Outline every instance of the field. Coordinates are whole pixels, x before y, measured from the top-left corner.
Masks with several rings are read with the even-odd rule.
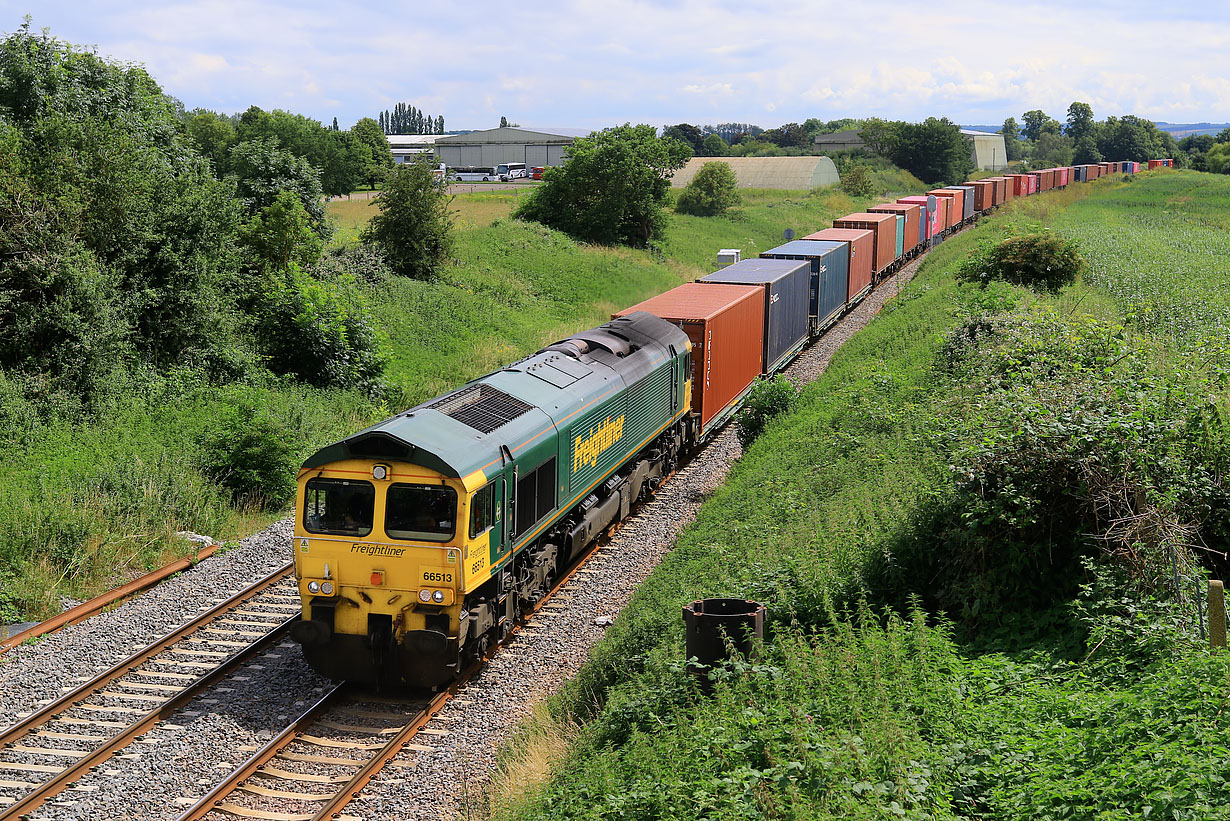
[[[1156,534],[1178,522],[1189,542],[1224,545],[1230,501],[1221,477],[1230,465],[1225,309],[1229,186],[1220,177],[1163,171],[1124,182],[1118,177],[1019,203],[936,250],[904,293],[836,355],[828,372],[755,442],[598,646],[580,676],[505,751],[487,811],[499,818],[786,818],[1227,819],[1223,704],[1230,696],[1230,657],[1205,647],[1198,605],[1209,557]],[[981,244],[1032,228],[1058,231],[1079,241],[1091,264],[1082,281],[1053,295],[1010,286],[957,284],[952,271]],[[707,595],[749,597],[769,606],[768,642],[759,660],[720,668],[710,697],[685,673],[680,605]],[[1112,524],[1104,519],[1117,503],[1110,487],[1127,492],[1133,515]],[[1157,530],[1116,531],[1134,517],[1157,522]]]
[[[365,294],[389,343],[388,392],[376,399],[356,391],[318,390],[287,379],[222,387],[202,382],[195,371],[135,375],[95,416],[83,421],[77,408],[27,400],[18,386],[0,379],[0,425],[14,432],[0,484],[0,624],[58,613],[61,595],[85,599],[134,574],[191,551],[176,531],[189,530],[223,540],[237,539],[281,515],[233,507],[228,495],[201,474],[200,443],[218,429],[219,419],[250,413],[267,421],[299,456],[578,330],[606,320],[611,312],[711,270],[718,248],[742,246],[748,254],[776,243],[782,229],[812,230],[861,205],[837,193],[752,191],[734,217],[706,219],[672,215],[667,235],[655,249],[635,250],[588,246],[552,231],[510,219],[517,192],[458,195],[453,202],[458,230],[455,261],[433,282],[395,281]],[[327,210],[337,226],[336,243],[352,241],[372,212],[371,200],[334,200]]]

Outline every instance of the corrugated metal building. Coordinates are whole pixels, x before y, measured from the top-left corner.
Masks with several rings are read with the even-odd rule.
[[[435,143],[436,152],[440,161],[451,167],[493,167],[502,163],[521,162],[531,167],[561,166],[564,162],[565,151],[576,137],[589,135],[590,129],[548,129],[540,130],[506,127],[438,137]]]
[[[414,134],[410,135],[386,135],[395,163],[400,164],[411,161],[417,156],[423,154],[433,154],[436,140],[442,139],[444,135],[427,135]]]
[[[694,157],[672,177],[672,187],[684,187],[706,162],[724,162],[732,168],[739,187],[793,190],[807,190],[826,185],[838,183],[840,179],[832,160],[826,157]]]
[[[961,129],[961,134],[971,142],[971,152],[976,168],[983,170],[1001,170],[1007,168],[1006,148],[1003,135],[967,129]]]

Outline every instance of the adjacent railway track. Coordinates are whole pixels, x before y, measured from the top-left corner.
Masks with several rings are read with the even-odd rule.
[[[242,665],[281,640],[301,611],[292,565],[288,563],[119,663],[6,729],[0,736],[0,821],[29,814]]]
[[[243,818],[255,821],[324,821],[328,819],[358,821],[361,816],[341,814],[369,782],[397,763],[397,756],[405,751],[431,751],[433,747],[416,742],[418,736],[448,736],[448,730],[427,726],[482,667],[483,660],[469,667],[453,684],[438,693],[400,698],[367,692],[342,681],[329,691],[188,810],[178,817],[177,821],[195,821]],[[548,594],[536,603],[493,653],[517,635],[523,625],[529,623],[603,547],[617,529],[617,524],[599,539],[556,580]]]

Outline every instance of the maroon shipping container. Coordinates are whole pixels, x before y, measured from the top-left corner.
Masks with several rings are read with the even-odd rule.
[[[918,245],[920,240],[920,228],[919,223],[922,213],[922,207],[916,204],[906,203],[886,203],[867,209],[871,213],[899,215],[904,216],[904,236],[903,253],[908,253]]]
[[[757,286],[687,283],[615,314],[617,318],[638,311],[645,311],[678,325],[688,336],[693,346],[692,410],[700,416],[702,431],[708,431],[711,425],[724,421],[725,415],[761,373],[762,363],[766,289]]]
[[[950,228],[960,224],[964,218],[963,210],[965,192],[952,189],[935,189],[926,193],[948,201],[947,221],[946,226]]]
[[[1008,187],[1008,180],[1004,177],[988,177],[978,182],[990,183],[991,187],[991,207],[998,206],[1004,202],[1009,198]]]
[[[849,244],[850,250],[847,296],[847,301],[852,302],[856,297],[871,288],[875,239],[874,233],[869,230],[842,228],[828,228],[802,238],[808,240],[824,240],[845,242]],[[895,217],[893,217],[894,235],[893,243],[895,251]]]
[[[993,180],[980,180],[963,183],[965,185],[974,188],[975,192],[975,210],[980,212],[990,210],[997,202],[996,198],[997,192],[997,183]]]
[[[857,212],[833,221],[833,227],[838,228],[871,230],[874,234],[872,261],[873,271],[878,274],[891,266],[896,261],[896,231],[897,223],[895,215],[879,213]]]

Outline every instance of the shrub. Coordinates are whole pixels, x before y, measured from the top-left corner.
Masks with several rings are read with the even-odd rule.
[[[735,175],[728,164],[723,162],[712,162],[704,164],[679,195],[676,205],[677,212],[699,216],[711,216],[723,214],[729,209],[740,202]]]
[[[871,197],[874,193],[874,186],[870,174],[870,170],[866,165],[858,164],[842,175],[840,185],[841,190],[852,197]]]
[[[291,374],[308,383],[320,387],[361,388],[374,391],[382,387],[380,380],[387,357],[382,340],[368,309],[361,300],[354,278],[346,273],[331,282],[316,281],[293,265],[283,276],[276,278],[261,298],[257,334],[263,353],[268,359],[270,368],[278,373]]]
[[[198,443],[198,462],[203,473],[230,491],[234,503],[238,505],[253,505],[269,509],[280,507],[293,497],[296,463],[294,450],[287,440],[286,433],[269,415],[262,400],[253,392],[239,390],[220,400],[220,410],[212,428],[202,435]]]
[[[996,279],[1041,291],[1058,292],[1061,288],[1074,282],[1078,273],[1086,266],[1074,243],[1053,234],[1046,233],[1011,237],[967,259],[955,273],[959,281],[985,284]]]
[[[362,234],[362,241],[376,246],[384,255],[391,270],[400,275],[418,279],[429,279],[443,263],[453,247],[451,215],[449,209],[451,198],[443,181],[436,178],[433,164],[421,158],[413,162],[397,166],[387,176],[384,189],[375,200],[379,213],[372,217]]]
[[[745,449],[761,434],[771,419],[788,412],[794,407],[798,396],[798,389],[785,377],[780,374],[769,379],[760,378],[747,396],[743,409],[736,416],[737,433],[741,446]]]
[[[350,274],[358,281],[370,285],[376,285],[385,282],[393,275],[380,249],[376,246],[360,243],[354,243],[327,250],[316,264],[308,268],[308,272],[316,279],[327,281],[336,280]]]

